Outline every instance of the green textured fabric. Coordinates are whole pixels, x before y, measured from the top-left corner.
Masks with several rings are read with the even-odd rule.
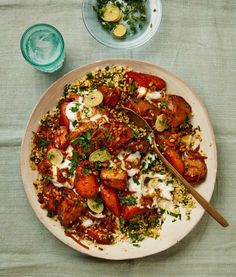
[[[236,133],[235,123],[236,119],[236,0],[222,0],[208,1],[204,0],[163,0],[163,19],[159,30],[155,36],[148,44],[133,50],[116,50],[107,48],[97,43],[88,33],[83,23],[81,11],[81,0],[0,0],[0,125],[1,129],[0,144],[0,276],[236,276],[236,219],[235,215],[236,205],[236,163],[235,159]],[[89,257],[72,250],[54,237],[37,219],[26,198],[19,170],[19,155],[21,139],[29,116],[43,91],[54,81],[65,73],[74,68],[92,61],[114,57],[121,58],[131,58],[143,60],[158,64],[176,73],[190,85],[198,93],[208,110],[215,132],[218,151],[218,175],[212,202],[230,222],[230,228],[224,229],[208,216],[204,215],[197,227],[185,238],[175,246],[159,254],[137,260],[123,261],[107,261]],[[19,41],[23,32],[28,26],[42,22],[48,23],[57,27],[64,36],[66,48],[66,63],[62,70],[54,74],[48,75],[35,70],[23,60],[19,47]]]

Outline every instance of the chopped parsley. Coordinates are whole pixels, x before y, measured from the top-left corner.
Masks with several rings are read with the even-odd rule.
[[[139,134],[133,130],[131,130],[131,134],[134,138],[138,139],[139,138]]]
[[[168,106],[168,102],[166,101],[161,101],[160,104],[161,107],[167,107]]]
[[[83,175],[88,176],[89,174],[89,169],[85,168],[81,170],[81,172]]]
[[[74,105],[70,110],[74,113],[79,111],[81,104],[79,103],[74,103]]]
[[[137,203],[137,197],[135,197],[135,196],[131,194],[127,196],[120,196],[119,194],[119,198],[120,200],[122,205],[133,206],[131,205],[136,205]]]
[[[90,148],[92,143],[91,141],[92,135],[91,131],[87,131],[89,132],[84,133],[82,136],[78,137],[77,138],[73,140],[73,144],[78,144],[82,149],[85,154],[87,154]]]
[[[78,123],[77,119],[76,121],[75,119],[72,123],[73,127],[75,127]]]
[[[84,108],[84,113],[87,118],[89,113],[89,108],[87,107]]]
[[[74,203],[75,206],[79,206],[79,204],[78,200],[75,200]]]
[[[138,179],[139,178],[135,176],[131,177],[133,178],[133,182],[138,185],[140,185],[140,183]]]
[[[73,140],[73,144],[78,144],[79,143],[80,144],[85,142],[85,137],[83,136],[81,136]]]
[[[92,73],[88,73],[87,76],[88,81],[89,80],[93,80],[94,77],[93,77]]]
[[[108,82],[108,86],[112,88],[114,87],[114,84],[112,82]]]
[[[51,160],[54,156],[54,154],[53,154],[49,152],[48,151],[47,158],[50,162]]]
[[[73,151],[72,154],[71,162],[70,162],[69,166],[69,170],[72,175],[75,175],[75,171],[77,167],[79,162],[78,160],[78,156],[77,152]]]
[[[39,138],[36,143],[39,148],[47,147],[49,143],[49,141],[45,138]]]
[[[101,204],[103,204],[102,198],[97,195],[94,199],[94,203],[95,202],[92,207],[96,210],[97,209],[98,209]]]
[[[108,128],[106,126],[105,131],[105,137],[106,139],[110,138],[110,133]]]
[[[179,212],[178,214],[171,212],[167,211],[167,215],[168,214],[176,218],[177,219],[178,217],[180,221],[181,219],[181,215]]]
[[[52,181],[52,177],[50,176],[42,176],[42,177],[44,181],[46,186]]]
[[[136,85],[134,81],[132,81],[129,85],[129,87],[128,87],[131,94],[133,94],[134,93],[136,89]]]
[[[89,131],[85,133],[85,136],[87,140],[91,140],[91,131]]]

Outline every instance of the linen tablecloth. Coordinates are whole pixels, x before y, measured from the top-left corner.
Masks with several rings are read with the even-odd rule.
[[[153,39],[144,46],[131,50],[118,50],[107,48],[97,43],[88,33],[83,23],[81,11],[82,0],[0,0],[0,124],[1,128],[0,145],[0,276],[236,276],[236,164],[235,160],[236,130],[236,0],[221,0],[209,1],[201,0],[163,0],[163,16],[160,28]],[[177,245],[161,253],[141,259],[125,261],[109,261],[88,257],[71,249],[58,240],[38,221],[27,200],[23,187],[19,169],[19,154],[22,137],[29,115],[43,92],[51,83],[67,72],[76,67],[93,61],[108,58],[132,58],[152,62],[175,72],[198,93],[208,110],[215,132],[218,151],[218,173],[212,202],[230,222],[230,227],[224,229],[208,216],[204,215],[197,227]],[[60,30],[65,40],[66,50],[66,62],[63,69],[53,74],[42,73],[34,69],[24,61],[20,52],[19,43],[23,31],[30,25],[42,22],[52,24]]]

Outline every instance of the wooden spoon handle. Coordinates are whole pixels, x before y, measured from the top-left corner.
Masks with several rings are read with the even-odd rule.
[[[153,138],[153,142],[155,150],[159,157],[169,170],[180,180],[192,195],[200,205],[204,208],[207,213],[211,216],[220,224],[224,227],[227,227],[229,224],[226,220],[211,204],[194,189],[192,185],[188,183],[182,175],[169,163],[159,150],[155,142],[154,135]]]

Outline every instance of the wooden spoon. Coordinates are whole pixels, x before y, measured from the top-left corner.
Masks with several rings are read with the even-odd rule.
[[[144,119],[138,114],[132,110],[128,108],[123,107],[119,107],[118,109],[124,111],[131,120],[132,121],[139,127],[147,129],[150,134],[153,146],[158,156],[165,165],[170,171],[173,175],[179,179],[192,195],[200,205],[204,208],[207,213],[211,216],[220,224],[224,227],[227,227],[229,224],[226,220],[210,203],[195,190],[191,184],[186,181],[183,177],[167,160],[162,154],[159,150],[155,141],[155,138],[154,133],[152,129],[145,119]]]

